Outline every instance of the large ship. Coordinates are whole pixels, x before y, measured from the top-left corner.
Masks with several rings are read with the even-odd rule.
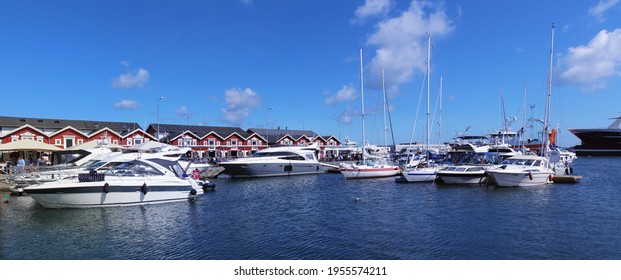
[[[581,140],[581,144],[573,147],[572,149],[577,155],[606,156],[621,156],[621,117],[611,118],[614,122],[607,128],[577,129],[567,129]]]

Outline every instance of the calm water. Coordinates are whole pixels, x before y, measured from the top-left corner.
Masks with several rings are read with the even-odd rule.
[[[579,184],[565,184],[513,189],[487,189],[483,187],[449,187],[430,184],[411,184],[395,183],[394,178],[346,181],[339,173],[293,177],[242,180],[218,179],[216,191],[205,194],[196,201],[143,206],[94,209],[44,209],[28,197],[9,197],[1,206],[0,259],[51,259],[55,260],[76,259],[110,260],[115,259],[216,259],[220,260],[237,259],[409,259],[621,259],[621,172],[621,158],[593,158],[581,157],[574,163],[574,172],[585,177]]]

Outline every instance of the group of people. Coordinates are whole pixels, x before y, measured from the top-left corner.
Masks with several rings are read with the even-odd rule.
[[[10,158],[7,162],[5,168],[5,172],[9,174],[14,172],[33,171],[34,167],[41,166],[50,165],[49,157],[45,154],[41,154],[38,159],[34,159],[32,153],[28,159],[24,159],[20,154],[17,158]]]

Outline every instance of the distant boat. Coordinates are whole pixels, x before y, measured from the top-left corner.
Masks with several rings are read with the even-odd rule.
[[[569,131],[581,140],[581,144],[570,148],[579,156],[621,156],[621,116],[610,119],[615,121],[607,128],[603,128],[577,129],[579,128],[568,129]]]

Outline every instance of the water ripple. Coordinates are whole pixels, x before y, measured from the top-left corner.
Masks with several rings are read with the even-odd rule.
[[[43,209],[29,197],[13,197],[1,205],[0,259],[299,259],[347,260],[352,259],[621,259],[621,237],[617,234],[621,229],[621,210],[617,205],[621,198],[621,190],[616,185],[621,160],[614,158],[579,158],[573,169],[585,176],[580,184],[507,189],[478,187],[454,187],[425,184],[394,184],[394,178],[367,180],[344,180],[340,174],[257,179],[216,179],[217,190],[203,195],[196,201],[143,206],[94,209]]]

